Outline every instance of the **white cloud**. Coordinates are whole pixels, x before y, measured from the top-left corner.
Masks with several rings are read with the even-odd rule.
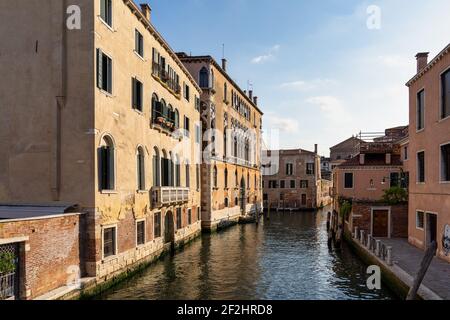
[[[297,120],[291,118],[287,118],[281,117],[276,114],[272,112],[270,112],[265,115],[264,122],[264,127],[271,130],[279,130],[280,132],[289,133],[297,133],[299,128],[299,124]]]
[[[266,62],[270,61],[274,59],[276,54],[280,49],[280,45],[276,45],[271,48],[270,49],[268,53],[255,57],[251,60],[251,63],[256,64],[262,64]]]
[[[332,96],[318,96],[312,97],[307,99],[306,102],[310,104],[318,106],[323,116],[328,121],[335,124],[344,124],[350,122],[352,117],[345,108],[340,98]]]
[[[279,88],[286,89],[297,91],[308,91],[316,89],[326,89],[327,86],[335,85],[336,81],[328,79],[314,79],[316,80],[307,81],[299,80],[290,82],[282,83]]]

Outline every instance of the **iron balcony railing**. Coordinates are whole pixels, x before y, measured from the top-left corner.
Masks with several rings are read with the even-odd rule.
[[[181,187],[153,187],[151,194],[152,199],[152,203],[154,207],[158,207],[168,205],[183,203],[189,202],[189,195],[190,189]]]
[[[177,94],[181,94],[181,87],[177,81],[173,77],[171,78],[168,72],[159,64],[155,62],[153,62],[152,69],[152,74],[158,78],[170,88],[168,89],[170,89]]]

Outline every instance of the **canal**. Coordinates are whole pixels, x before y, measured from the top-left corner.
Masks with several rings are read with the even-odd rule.
[[[133,299],[169,300],[250,299],[277,300],[281,299],[294,300],[316,300],[395,299],[394,295],[386,289],[371,291],[366,286],[366,267],[345,245],[341,252],[329,251],[327,246],[326,211],[297,213],[271,213],[270,220],[262,220],[258,226],[253,224],[237,226],[213,235],[205,235],[174,256],[167,256],[147,269],[142,274],[122,283],[98,297],[98,299],[128,300]]]

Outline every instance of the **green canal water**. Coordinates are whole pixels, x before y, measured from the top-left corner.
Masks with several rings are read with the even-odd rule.
[[[141,274],[122,283],[96,298],[101,299],[128,300],[134,299],[169,300],[249,299],[292,300],[376,300],[395,299],[395,295],[386,288],[376,291],[369,290],[366,286],[366,267],[345,245],[341,252],[330,251],[327,246],[326,211],[298,213],[271,213],[270,220],[262,219],[259,225],[246,225],[236,226],[216,234],[203,236],[175,255],[166,257],[152,265]]]

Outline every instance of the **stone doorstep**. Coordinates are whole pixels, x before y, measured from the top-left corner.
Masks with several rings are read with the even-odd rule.
[[[88,277],[80,279],[80,287],[70,286],[63,286],[48,292],[45,294],[37,297],[32,300],[38,300],[42,301],[47,300],[57,300],[62,297],[68,295],[68,294],[79,290],[96,281],[96,277]]]
[[[355,244],[361,248],[373,258],[377,260],[377,262],[387,269],[391,271],[395,276],[409,288],[411,288],[414,281],[414,277],[412,276],[400,267],[398,265],[395,260],[393,262],[393,266],[389,266],[372,252],[358,242],[353,239],[351,239]],[[418,295],[424,300],[445,300],[422,283],[418,291]]]

